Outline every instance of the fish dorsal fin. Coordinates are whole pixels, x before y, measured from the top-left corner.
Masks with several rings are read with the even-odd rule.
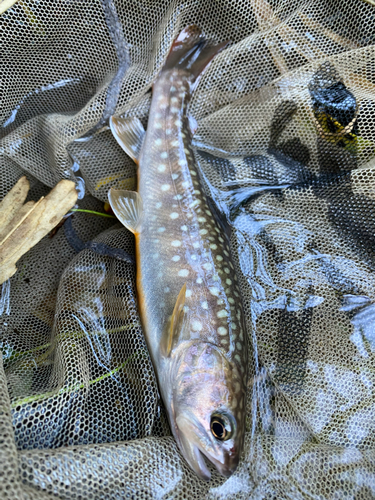
[[[139,157],[145,134],[145,131],[139,119],[135,117],[127,118],[116,117],[112,116],[109,121],[112,133],[118,143],[125,152],[138,164]]]
[[[118,219],[127,229],[133,233],[139,233],[143,209],[143,206],[141,197],[136,191],[118,190],[111,188],[109,191],[108,196],[109,202],[112,209]]]
[[[182,287],[177,298],[174,309],[172,315],[170,328],[165,331],[163,342],[163,346],[166,356],[169,356],[173,349],[173,345],[177,343],[182,332],[184,321],[185,314],[184,309],[186,293],[186,282]]]
[[[189,115],[188,118],[190,128],[191,132],[191,135],[194,136],[196,131],[198,127],[198,124],[196,120],[193,116]]]

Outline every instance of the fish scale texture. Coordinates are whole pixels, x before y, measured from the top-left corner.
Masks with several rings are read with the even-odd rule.
[[[23,174],[31,181],[28,199],[37,199],[64,177],[76,181],[80,191],[79,209],[102,212],[109,188],[135,189],[136,167],[117,144],[108,127],[109,115],[137,116],[146,127],[151,97],[150,91],[173,40],[187,24],[197,23],[214,43],[230,40],[229,47],[217,56],[199,82],[188,111],[198,122],[193,147],[204,191],[231,231],[231,255],[240,283],[249,342],[249,374],[245,447],[237,472],[226,481],[214,471],[210,483],[203,482],[188,468],[171,435],[139,319],[133,265],[87,248],[76,254],[63,227],[46,237],[18,261],[18,272],[2,286],[0,304],[0,339],[3,357],[0,369],[0,497],[6,499],[312,499],[375,499],[375,224],[375,8],[370,1],[224,0],[151,1],[111,0],[21,0],[0,16],[0,111],[0,200]],[[134,237],[115,220],[77,211],[73,217],[74,232],[84,242],[93,241],[134,254]]]

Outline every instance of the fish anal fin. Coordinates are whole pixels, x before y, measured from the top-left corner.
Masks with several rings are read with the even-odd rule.
[[[138,164],[139,157],[145,134],[144,128],[139,119],[135,117],[129,118],[124,118],[112,116],[109,121],[110,127],[113,135],[118,143],[125,152]]]
[[[141,197],[136,191],[118,190],[111,188],[108,194],[109,203],[114,213],[121,223],[130,231],[135,234],[139,233],[143,210],[143,206]]]
[[[162,341],[162,348],[166,356],[170,355],[173,349],[173,347],[178,341],[181,335],[184,323],[184,319],[185,315],[184,309],[186,294],[186,282],[182,287],[178,295],[172,315],[171,321],[170,328],[165,330],[164,337]]]

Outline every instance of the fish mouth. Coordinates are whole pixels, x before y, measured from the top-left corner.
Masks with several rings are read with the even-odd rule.
[[[192,432],[185,432],[179,427],[178,437],[177,441],[185,459],[197,475],[202,479],[206,481],[210,480],[211,476],[211,473],[207,466],[206,460],[208,460],[218,471],[221,475],[227,478],[231,476],[237,467],[237,463],[232,467],[228,467],[225,463],[224,457],[222,457],[222,461],[218,458],[214,457],[198,443],[197,443]]]
[[[189,460],[185,455],[185,457],[189,464],[198,476],[205,481],[209,481],[211,477],[211,473],[207,466],[206,461],[207,460],[213,465],[214,465],[220,474],[228,479],[232,475],[236,468],[231,469],[223,464],[218,460],[213,457],[196,445],[192,445],[193,451],[193,455],[189,457]]]

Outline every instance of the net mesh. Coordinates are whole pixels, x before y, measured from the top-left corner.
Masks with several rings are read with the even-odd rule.
[[[195,91],[189,110],[199,124],[193,144],[202,184],[216,209],[231,227],[231,250],[242,292],[250,348],[246,440],[241,462],[235,474],[226,481],[214,471],[210,483],[199,481],[183,459],[170,432],[138,316],[134,265],[87,248],[77,253],[70,243],[64,226],[41,241],[18,261],[18,272],[2,286],[0,309],[2,364],[0,368],[0,490],[2,498],[185,499],[295,499],[375,499],[375,309],[374,242],[375,226],[375,96],[374,7],[365,1],[221,0],[206,1],[128,0],[20,0],[0,16],[1,57],[0,68],[0,200],[25,173],[31,184],[29,199],[38,199],[63,178],[75,180],[80,194],[79,209],[102,212],[109,187],[135,188],[135,166],[113,139],[107,123],[110,115],[137,116],[146,127],[153,83],[175,37],[187,25],[196,22],[213,41],[231,40],[229,47],[215,58]],[[72,220],[77,237],[134,253],[133,236],[114,219],[76,212]]]

